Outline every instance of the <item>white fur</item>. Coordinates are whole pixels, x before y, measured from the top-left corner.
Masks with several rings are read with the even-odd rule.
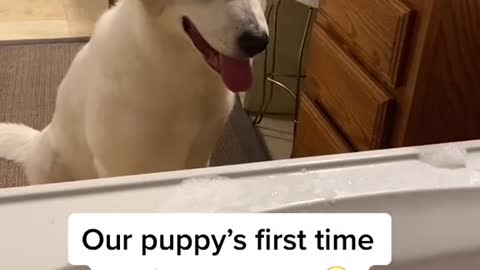
[[[30,143],[35,137],[39,132],[29,127],[19,124],[0,124],[0,148],[4,154],[5,159],[13,160],[21,162],[25,161],[27,157],[28,148],[31,144]]]
[[[182,29],[180,17],[184,15],[188,16],[212,45],[224,54],[239,55],[234,39],[244,28],[254,26],[266,30],[266,23],[263,15],[264,1],[256,0],[122,0],[117,7],[105,13],[98,22],[91,40],[77,55],[59,88],[56,107],[51,124],[39,133],[22,125],[0,124],[0,157],[23,162],[29,182],[34,184],[139,174],[206,166],[234,103],[234,95],[226,89],[219,75],[208,66]]]

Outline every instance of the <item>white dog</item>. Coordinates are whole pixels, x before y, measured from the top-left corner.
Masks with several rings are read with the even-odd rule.
[[[55,112],[51,123],[41,132],[19,124],[0,124],[0,157],[23,163],[28,181],[35,184],[140,174],[207,166],[212,153],[234,104],[234,92],[245,91],[251,87],[252,79],[251,59],[266,48],[268,41],[268,28],[264,13],[267,0],[122,0],[116,7],[106,12],[98,22],[91,40],[77,55],[59,88]]]

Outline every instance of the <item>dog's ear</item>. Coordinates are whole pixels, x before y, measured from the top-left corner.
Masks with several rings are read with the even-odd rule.
[[[150,14],[156,16],[160,16],[163,12],[169,1],[170,2],[172,0],[140,0],[144,6],[145,10]]]

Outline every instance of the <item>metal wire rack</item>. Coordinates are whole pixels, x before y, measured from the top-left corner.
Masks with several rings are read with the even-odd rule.
[[[261,123],[272,101],[275,88],[274,85],[278,86],[289,94],[296,103],[300,89],[302,78],[306,77],[302,73],[305,47],[309,32],[313,15],[314,9],[313,7],[309,7],[308,13],[300,47],[298,54],[297,68],[297,72],[293,74],[281,74],[277,73],[276,65],[277,63],[277,57],[278,15],[282,4],[282,0],[274,0],[272,4],[268,7],[266,16],[267,16],[268,21],[271,21],[271,41],[272,59],[269,66],[269,54],[270,48],[267,48],[265,52],[261,103],[252,122],[256,125]],[[296,78],[296,85],[295,89],[291,89],[278,80],[281,78]]]

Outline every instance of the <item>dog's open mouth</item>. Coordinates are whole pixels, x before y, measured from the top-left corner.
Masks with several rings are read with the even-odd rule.
[[[206,61],[214,70],[220,74],[227,88],[234,92],[241,92],[249,90],[253,82],[253,74],[250,59],[240,59],[227,56],[221,53],[214,48],[207,42],[189,19],[185,17],[183,19],[183,28],[194,44],[197,49],[202,53]]]

